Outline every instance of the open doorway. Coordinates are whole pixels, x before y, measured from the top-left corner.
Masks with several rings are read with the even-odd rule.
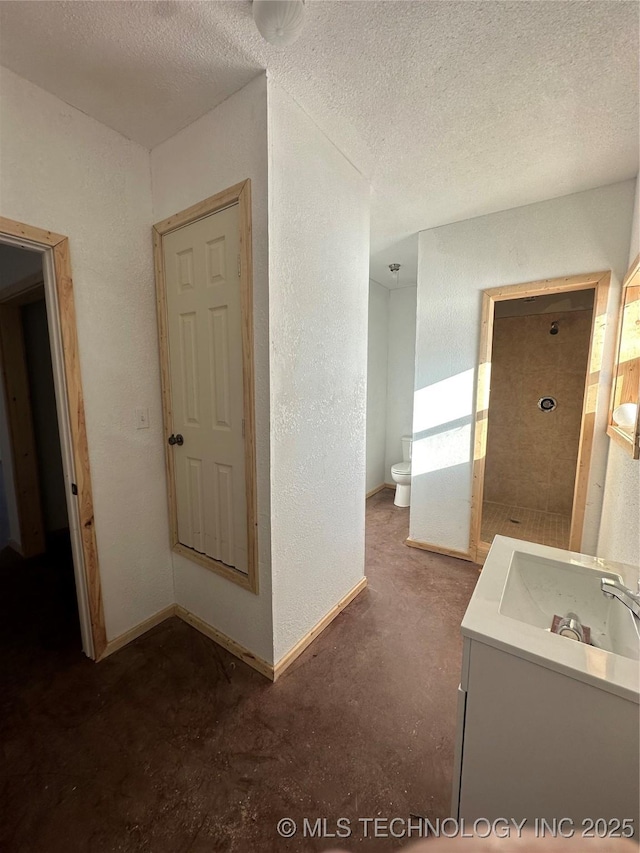
[[[482,563],[496,534],[556,547],[580,551],[594,429],[595,403],[602,359],[602,345],[609,281],[609,273],[595,273],[484,291],[476,412],[471,538],[471,553],[476,561]]]
[[[100,660],[107,647],[98,563],[88,449],[78,351],[68,239],[62,235],[0,217],[0,453],[2,468],[0,495],[0,531],[2,535],[0,567],[4,570],[3,601],[7,611],[2,620],[12,637],[37,630],[43,644],[64,645]]]
[[[0,526],[0,584],[3,590],[2,626],[3,648],[16,643],[59,648],[80,649],[82,645],[74,580],[74,570],[56,406],[56,400],[41,254],[0,243],[0,506],[3,511]]]

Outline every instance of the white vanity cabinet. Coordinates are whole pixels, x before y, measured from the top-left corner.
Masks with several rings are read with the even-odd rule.
[[[465,638],[459,698],[452,806],[452,815],[470,822],[478,818],[527,819],[527,826],[533,829],[535,819],[570,818],[578,835],[591,819],[605,818],[614,832],[616,820],[632,819],[637,835],[640,797],[640,727],[638,703],[474,639]]]
[[[503,537],[496,537],[462,622],[463,656],[459,693],[452,804],[452,815],[468,824],[478,819],[527,821],[526,826],[535,831],[535,821],[565,821],[564,826],[573,826],[574,834],[619,835],[624,821],[633,823],[636,836],[640,835],[640,627],[626,605],[602,594],[602,578],[616,578],[630,590],[637,589],[639,569],[634,567]],[[562,616],[574,610],[584,625],[590,627],[593,646],[559,636],[549,630],[555,614]]]

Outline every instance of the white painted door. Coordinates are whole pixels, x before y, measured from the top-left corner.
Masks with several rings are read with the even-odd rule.
[[[247,530],[243,406],[243,367],[242,352],[238,204],[165,235],[163,241],[167,299],[170,375],[174,435],[182,435],[185,443],[173,445],[179,543],[247,574]]]

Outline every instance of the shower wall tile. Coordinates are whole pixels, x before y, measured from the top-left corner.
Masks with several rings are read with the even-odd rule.
[[[586,310],[495,319],[491,379],[490,413],[485,474],[485,501],[556,513],[571,514],[581,417],[592,317],[592,311]],[[541,396],[554,396],[559,404],[553,412],[542,412],[536,407]],[[549,335],[551,320],[559,321],[558,335]]]
[[[569,458],[556,458],[553,470],[549,483],[547,510],[555,513],[570,514],[572,509],[574,485],[575,485],[576,460]]]

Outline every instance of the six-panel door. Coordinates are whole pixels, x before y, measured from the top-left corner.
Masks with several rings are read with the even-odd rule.
[[[242,356],[238,205],[236,204],[163,236],[171,391],[174,434],[183,436],[185,442],[173,446],[178,530],[178,539],[181,544],[245,573],[248,569],[243,407],[243,361]]]

